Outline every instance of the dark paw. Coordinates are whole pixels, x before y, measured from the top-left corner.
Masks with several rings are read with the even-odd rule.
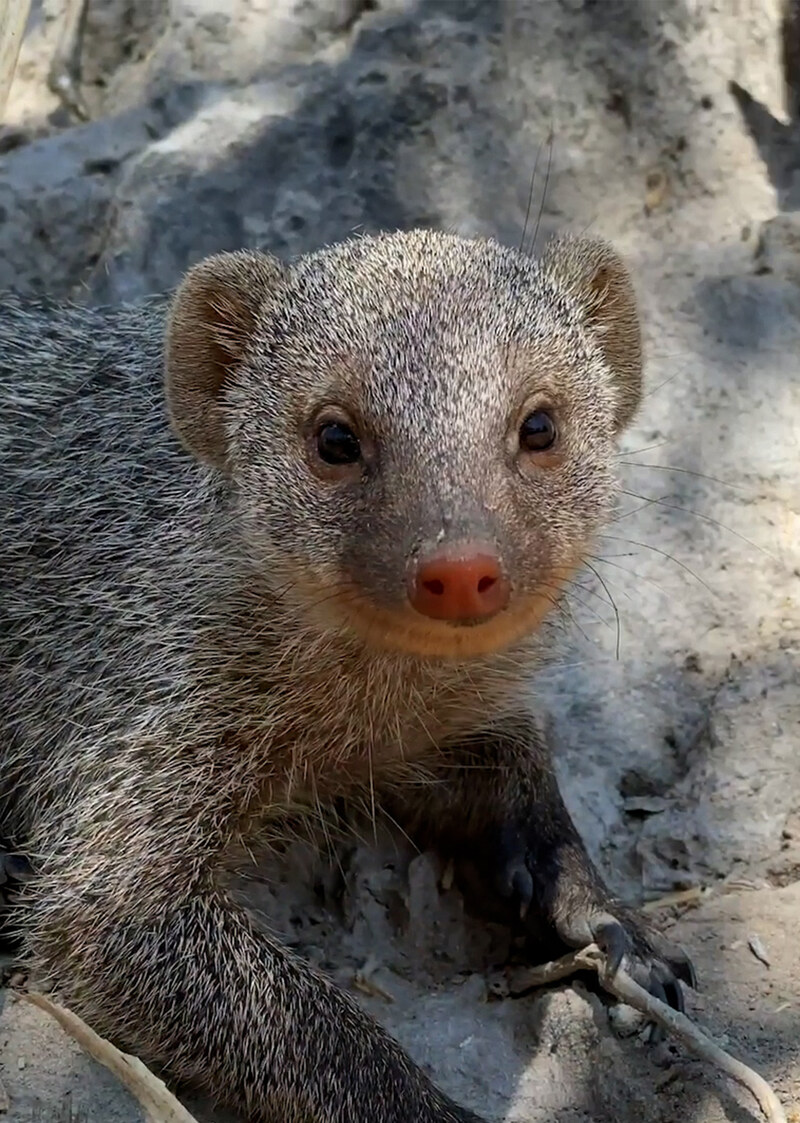
[[[578,838],[556,843],[543,842],[528,826],[506,825],[485,842],[484,850],[475,856],[460,880],[469,904],[470,897],[487,917],[507,923],[526,937],[529,952],[539,962],[562,955],[568,948],[577,949],[596,943],[606,955],[610,971],[614,973],[622,966],[637,983],[656,998],[682,1013],[685,1004],[681,984],[696,988],[696,977],[692,963],[685,953],[648,927],[640,914],[611,903]]]
[[[645,929],[636,919],[628,915],[622,921],[609,914],[599,914],[590,921],[591,938],[605,952],[611,974],[623,967],[633,979],[653,996],[675,1009],[684,1012],[684,1000],[681,983],[694,989],[698,983],[692,962],[683,950],[654,932]]]
[[[656,998],[682,1012],[685,1005],[680,983],[696,989],[696,976],[692,962],[683,951],[646,926],[637,913],[626,909],[615,909],[614,914],[600,904],[593,907],[591,900],[578,904],[589,895],[589,890],[571,889],[569,904],[560,899],[545,885],[539,885],[535,870],[528,861],[513,859],[503,865],[502,872],[496,879],[497,890],[520,918],[533,942],[548,945],[547,935],[542,930],[542,918],[552,917],[550,924],[560,942],[574,949],[595,943],[605,952],[612,975],[622,966],[635,981]]]
[[[521,921],[525,921],[534,902],[535,892],[535,885],[533,876],[524,858],[516,860],[512,858],[501,866],[500,872],[495,876],[496,888],[502,898],[509,903]]]

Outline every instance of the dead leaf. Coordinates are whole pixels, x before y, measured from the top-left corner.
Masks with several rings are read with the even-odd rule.
[[[767,967],[771,967],[771,961],[768,953],[763,943],[757,934],[752,934],[748,940],[748,945],[753,955]]]

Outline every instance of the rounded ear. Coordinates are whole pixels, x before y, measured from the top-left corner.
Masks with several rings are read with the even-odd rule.
[[[221,396],[228,380],[243,358],[264,305],[275,298],[285,276],[284,268],[277,260],[257,252],[239,251],[209,257],[190,270],[174,295],[167,320],[165,358],[165,386],[168,410],[173,429],[186,448],[198,459],[224,471],[227,459],[227,440]]]
[[[603,241],[562,235],[552,240],[546,248],[542,260],[543,267],[556,284],[570,293],[585,310],[586,322],[612,373],[618,394],[616,428],[619,433],[630,423],[641,401],[643,364],[641,330],[635,293],[629,272],[617,253]]]

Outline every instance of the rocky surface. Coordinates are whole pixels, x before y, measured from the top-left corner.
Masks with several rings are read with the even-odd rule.
[[[632,899],[654,900],[676,890],[695,890],[691,910],[660,912],[695,957],[705,986],[692,1003],[697,1015],[775,1082],[790,1109],[800,1107],[800,976],[793,947],[800,918],[800,231],[795,167],[799,151],[792,96],[785,101],[779,0],[359,0],[90,0],[83,57],[83,91],[92,120],[75,124],[44,86],[63,0],[35,5],[0,134],[0,286],[89,301],[116,300],[171,286],[190,263],[210,252],[249,244],[291,255],[360,230],[426,224],[520,240],[534,165],[535,193],[527,245],[555,227],[589,228],[614,240],[636,268],[649,338],[649,397],[619,461],[626,488],[620,513],[572,594],[556,665],[532,685],[554,717],[565,793],[592,851],[618,889]],[[280,870],[280,891],[251,884],[248,895],[297,946],[355,990],[446,1088],[493,1120],[744,1121],[754,1108],[701,1064],[613,1032],[604,1002],[578,985],[515,1001],[488,1001],[486,967],[503,956],[502,940],[463,919],[456,894],[441,891],[431,860],[359,849],[343,858],[345,896],[326,905],[296,868]],[[137,1108],[38,1013],[6,993],[0,1008],[0,1070],[11,1120],[134,1121]]]

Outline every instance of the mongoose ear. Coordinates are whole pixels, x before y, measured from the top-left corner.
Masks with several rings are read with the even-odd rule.
[[[277,260],[257,252],[239,251],[209,257],[190,270],[174,295],[167,322],[165,357],[165,386],[168,409],[172,426],[185,447],[198,459],[224,471],[227,459],[227,442],[221,396],[228,379],[241,363],[264,305],[278,294],[285,269]]]
[[[585,308],[587,323],[613,374],[618,394],[616,428],[619,433],[630,423],[641,401],[643,365],[641,331],[636,297],[630,275],[624,263],[613,249],[603,241],[562,235],[550,242],[543,256],[542,265],[557,285],[568,290]]]

